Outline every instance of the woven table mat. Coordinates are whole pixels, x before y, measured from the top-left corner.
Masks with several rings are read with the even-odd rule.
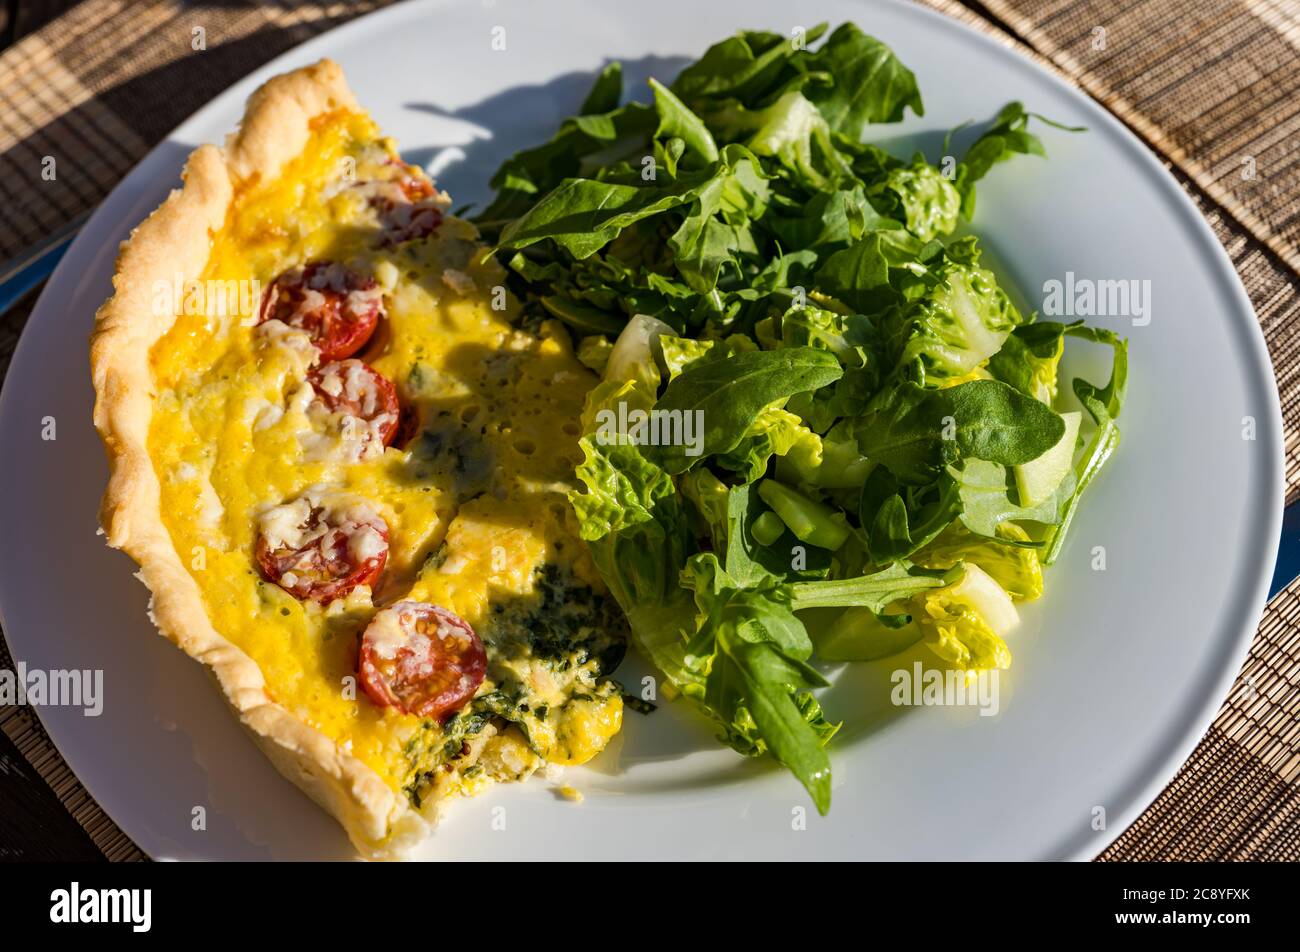
[[[1285,424],[1288,499],[1300,494],[1300,87],[1300,0],[1223,0],[1119,2],[1115,0],[920,0],[1028,56],[1090,94],[1128,125],[1170,168],[1226,248],[1256,309],[1277,373]],[[0,261],[16,255],[98,203],[139,159],[178,123],[255,67],[311,36],[386,2],[261,4],[85,1],[0,54]],[[1098,858],[1105,860],[1300,859],[1300,586],[1293,585],[1269,604],[1239,679],[1200,746],[1150,808]],[[140,851],[101,811],[57,753],[29,707],[0,707],[0,726],[109,859],[142,859]],[[34,301],[28,300],[0,319],[0,380]],[[49,154],[60,162],[56,182],[41,181],[41,162]],[[195,27],[202,27],[206,50],[193,50]],[[13,667],[2,642],[0,667]],[[858,23],[871,32],[866,10]]]

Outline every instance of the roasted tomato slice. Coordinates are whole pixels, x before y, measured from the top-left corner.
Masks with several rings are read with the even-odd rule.
[[[386,245],[394,245],[428,237],[436,231],[442,222],[442,212],[440,207],[428,201],[418,202],[397,202],[380,208],[380,219],[383,241]]]
[[[394,161],[395,165],[401,170],[401,174],[397,181],[407,200],[413,204],[434,197],[436,191],[431,181],[420,171],[404,162]]]
[[[320,352],[320,361],[325,362],[346,358],[360,350],[371,337],[383,313],[382,292],[374,278],[356,272],[337,262],[319,261],[288,270],[275,279],[263,297],[260,321],[279,320],[290,326],[307,331]]]
[[[262,576],[300,599],[326,604],[346,595],[359,585],[373,585],[380,575],[387,560],[389,540],[386,522],[368,505],[358,501],[328,503],[308,493],[297,499],[273,508],[262,515],[255,554]]]
[[[355,358],[327,363],[313,371],[309,378],[314,389],[316,402],[330,414],[342,414],[342,435],[344,439],[382,448],[392,443],[397,432],[401,410],[396,390],[392,383],[364,362]]]
[[[442,207],[432,182],[415,168],[399,161],[393,163],[398,172],[396,179],[380,184],[373,192],[370,203],[378,211],[383,244],[392,245],[428,237],[436,231],[443,219]]]
[[[392,444],[400,448],[405,448],[415,437],[420,430],[421,425],[420,416],[417,410],[409,404],[403,404],[401,408],[397,430],[394,436]]]
[[[358,668],[362,687],[376,705],[393,707],[406,713],[445,721],[471,698],[485,677],[487,662],[484,646],[469,624],[456,615],[440,607],[417,601],[401,601],[375,615],[362,637]]]

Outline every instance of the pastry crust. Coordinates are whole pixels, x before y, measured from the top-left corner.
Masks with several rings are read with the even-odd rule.
[[[116,263],[113,296],[98,310],[91,340],[91,369],[96,398],[94,420],[109,458],[110,478],[99,515],[110,546],[127,552],[141,566],[138,576],[152,592],[150,615],[161,633],[210,669],[239,718],[278,770],[339,820],[362,855],[372,858],[397,858],[427,833],[433,818],[416,812],[365,763],[339,749],[335,742],[271,699],[258,664],[211,625],[198,585],[186,569],[162,520],[159,481],[147,448],[154,396],[149,357],[153,345],[173,326],[175,314],[154,314],[153,289],[157,281],[198,280],[207,265],[213,234],[222,227],[237,190],[260,179],[271,179],[306,147],[313,120],[340,109],[358,109],[338,64],[326,60],[269,80],[250,97],[243,121],[222,148],[203,144],[187,159],[182,188],[175,191],[123,243]]]

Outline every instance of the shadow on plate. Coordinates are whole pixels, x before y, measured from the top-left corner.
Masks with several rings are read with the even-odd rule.
[[[469,205],[484,206],[491,197],[488,181],[500,165],[517,151],[549,141],[562,120],[576,113],[598,75],[598,70],[569,72],[542,84],[516,86],[471,105],[452,110],[431,102],[406,102],[406,109],[466,124],[461,136],[446,137],[432,145],[402,150],[407,161],[434,169],[440,186],[451,192],[454,209]],[[681,57],[650,56],[634,60],[622,60],[624,100],[647,102],[653,98],[645,81],[651,77],[666,81],[674,76],[691,60]]]

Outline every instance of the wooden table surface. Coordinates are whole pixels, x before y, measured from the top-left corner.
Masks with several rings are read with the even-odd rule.
[[[61,804],[45,782],[25,760],[7,735],[0,731],[0,861],[103,861],[103,856],[86,833]],[[0,0],[0,52],[17,40],[44,25],[75,4],[74,0]],[[0,366],[0,381],[4,369]]]

